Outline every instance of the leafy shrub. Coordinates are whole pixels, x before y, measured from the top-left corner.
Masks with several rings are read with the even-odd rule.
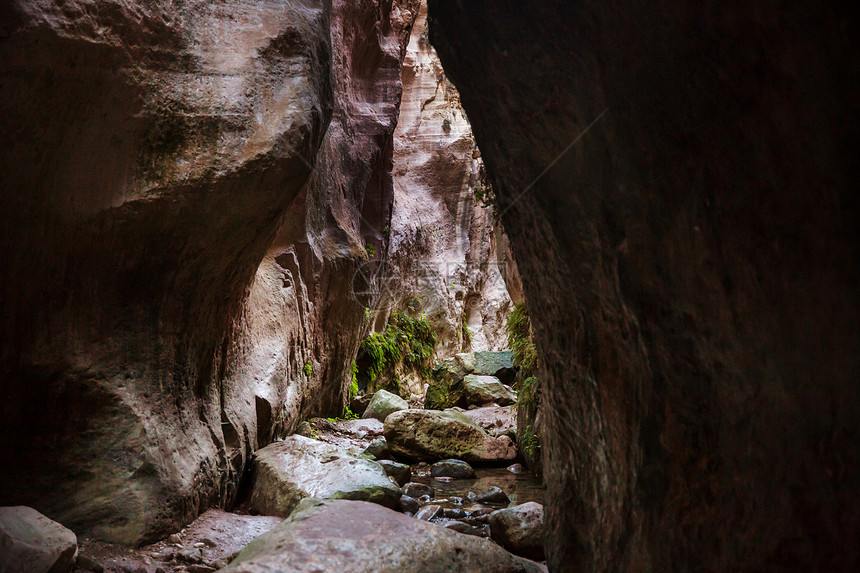
[[[395,368],[401,366],[426,376],[430,376],[430,367],[438,337],[424,316],[413,317],[403,312],[395,312],[391,317],[388,324],[383,332],[372,334],[362,341],[361,347],[367,354],[369,358],[368,375],[373,382],[384,373],[390,374],[396,378]]]

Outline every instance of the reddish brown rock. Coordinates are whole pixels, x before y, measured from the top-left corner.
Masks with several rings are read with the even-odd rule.
[[[24,503],[88,536],[137,544],[175,531],[209,506],[232,503],[249,455],[314,412],[336,413],[345,398],[344,382],[359,339],[362,309],[348,294],[350,274],[364,257],[362,220],[386,220],[391,199],[390,154],[399,98],[400,60],[416,2],[316,2],[63,2],[15,0],[0,7],[0,126],[5,140],[0,157],[0,247],[5,254],[0,287],[0,468],[0,503]]]
[[[523,281],[545,379],[548,557],[550,570],[593,571],[619,570],[848,571],[857,567],[860,530],[860,359],[857,180],[858,58],[857,15],[831,3],[802,4],[663,2],[645,4],[595,1],[429,0],[431,39],[460,94],[490,174]]]

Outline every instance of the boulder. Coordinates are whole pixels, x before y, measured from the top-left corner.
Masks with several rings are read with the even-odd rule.
[[[65,573],[71,570],[75,562],[77,551],[77,539],[74,533],[60,524],[51,520],[32,508],[23,506],[0,507],[0,570],[4,573]]]
[[[379,390],[373,396],[363,414],[362,418],[373,418],[384,422],[385,418],[390,414],[396,411],[404,410],[409,408],[408,402],[399,396],[385,390]]]
[[[495,436],[516,434],[517,422],[516,405],[511,406],[489,406],[466,411],[463,414],[490,434]]]
[[[393,454],[406,458],[431,461],[450,458],[455,458],[470,462],[512,461],[516,456],[516,450],[510,438],[506,436],[495,438],[488,434],[463,414],[457,412],[429,410],[405,410],[390,414],[384,425],[384,434]]]
[[[500,406],[504,406],[512,404],[516,401],[516,394],[511,390],[505,387],[497,377],[493,376],[469,374],[465,377],[463,382],[464,396],[467,404],[474,404],[479,406],[490,403],[495,403]]]
[[[481,530],[473,526],[457,520],[447,521],[441,524],[443,527],[457,532],[463,534],[481,537],[485,536]]]
[[[274,443],[258,451],[255,464],[255,474],[251,497],[251,507],[262,514],[286,517],[304,497],[362,500],[378,503],[387,507],[393,507],[401,495],[400,490],[388,477],[380,464],[370,460],[357,458],[334,446],[294,434],[283,441]]]
[[[389,460],[379,460],[378,462],[388,476],[394,478],[401,487],[410,481],[411,477],[411,469],[409,465]]]
[[[434,463],[431,467],[431,477],[447,477],[459,479],[465,479],[474,478],[476,474],[473,468],[467,463],[461,460],[453,459],[448,459]]]
[[[425,407],[431,409],[443,409],[463,403],[463,379],[470,371],[465,368],[458,355],[437,364],[433,371],[425,396]]]
[[[514,380],[516,372],[513,362],[511,351],[479,351],[472,353],[471,363],[474,367],[472,373],[478,375],[494,376],[498,378],[505,384],[512,384]]]
[[[277,571],[282,573],[319,571],[393,573],[431,573],[457,571],[481,573],[535,573],[543,570],[538,564],[511,554],[490,540],[466,535],[415,519],[377,505],[359,501],[337,500],[305,500],[288,519],[274,529],[252,541],[223,572],[228,573],[259,573]]]
[[[544,513],[542,504],[534,502],[528,502],[521,505],[496,511],[491,514],[489,520],[491,538],[510,551],[530,558],[540,560],[544,560],[544,547],[543,543],[544,531]]]

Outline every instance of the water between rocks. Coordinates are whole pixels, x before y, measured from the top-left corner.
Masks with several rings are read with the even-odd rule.
[[[428,464],[413,465],[412,481],[428,485],[436,490],[435,499],[431,502],[449,508],[461,507],[461,505],[443,500],[457,497],[462,498],[464,506],[472,504],[466,498],[469,491],[479,494],[495,486],[503,490],[510,499],[510,503],[485,503],[485,505],[495,508],[500,508],[518,505],[532,501],[544,505],[545,489],[539,478],[530,472],[518,474],[513,473],[506,468],[479,467],[475,469],[477,478],[470,479],[432,478]]]

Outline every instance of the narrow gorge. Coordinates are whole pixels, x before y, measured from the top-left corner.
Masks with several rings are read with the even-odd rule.
[[[857,197],[859,90],[855,11],[832,3],[810,5],[472,0],[0,0],[0,249],[0,571],[8,573],[122,572],[435,571],[856,571],[860,566],[860,336]]]

